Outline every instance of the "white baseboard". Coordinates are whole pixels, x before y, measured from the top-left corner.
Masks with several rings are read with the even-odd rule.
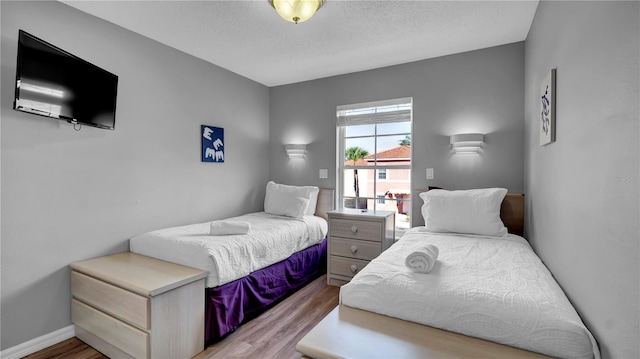
[[[18,345],[7,349],[0,352],[0,358],[5,359],[18,359],[33,353],[71,338],[75,336],[75,326],[73,325],[68,326]]]

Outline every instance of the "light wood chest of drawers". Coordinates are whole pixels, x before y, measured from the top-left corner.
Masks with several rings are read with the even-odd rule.
[[[371,211],[363,212],[359,210],[346,208],[328,212],[329,222],[328,265],[328,272],[327,281],[329,285],[342,285],[350,281],[353,276],[365,267],[367,263],[393,244],[395,235],[395,212],[389,211]]]
[[[131,253],[126,252],[71,264],[72,320],[75,325],[77,337],[104,354],[112,358],[191,358],[204,349],[204,282],[207,272]]]

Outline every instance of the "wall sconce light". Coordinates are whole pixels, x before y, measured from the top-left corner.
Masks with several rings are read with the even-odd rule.
[[[484,134],[471,133],[469,134],[458,134],[450,136],[450,143],[455,153],[478,153],[481,147],[484,142]]]
[[[285,150],[289,158],[305,158],[307,153],[306,149],[306,145],[302,144],[288,144],[286,145],[285,146]]]

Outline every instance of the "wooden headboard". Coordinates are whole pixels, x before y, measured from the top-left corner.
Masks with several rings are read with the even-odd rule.
[[[500,217],[508,231],[510,233],[518,235],[523,235],[524,229],[524,193],[507,193],[501,205]],[[443,188],[431,187],[428,189],[441,189]],[[422,192],[426,192],[426,190],[418,190],[418,194]],[[421,200],[418,195],[415,195],[416,200]]]
[[[507,193],[501,205],[500,216],[504,224],[510,233],[519,235],[523,235],[524,229],[524,193]]]
[[[315,215],[323,218],[328,221],[328,217],[327,212],[334,209],[334,189],[320,188],[319,191],[317,203],[316,208]]]

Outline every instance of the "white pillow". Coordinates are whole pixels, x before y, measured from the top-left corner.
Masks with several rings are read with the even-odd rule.
[[[419,194],[423,201],[422,212],[425,222],[426,229],[431,232],[448,232],[502,237],[507,235],[508,231],[500,218],[500,210],[501,204],[507,192],[505,188],[488,188],[459,191],[433,190]]]
[[[316,210],[318,196],[319,192],[319,187],[308,186],[306,187],[310,188],[309,203],[306,213],[306,215],[314,215]]]
[[[309,204],[309,199],[301,197],[282,197],[281,200],[282,206],[275,211],[270,214],[285,216],[295,218],[301,218],[305,215],[305,211]]]
[[[266,213],[278,215],[285,215],[296,218],[299,218],[309,213],[309,211],[312,216],[315,211],[317,196],[319,191],[318,187],[308,186],[294,186],[279,184],[272,181],[267,183],[264,205],[264,209]],[[302,213],[297,213],[301,204],[299,198],[307,199],[305,207],[301,209]]]

